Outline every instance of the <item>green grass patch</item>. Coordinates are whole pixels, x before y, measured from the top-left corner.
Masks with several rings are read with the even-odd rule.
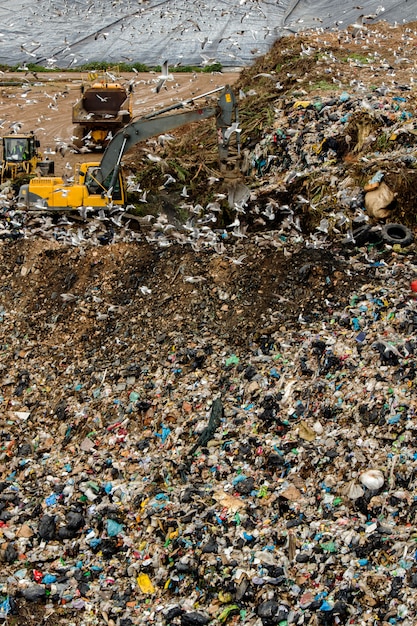
[[[7,72],[29,71],[43,73],[49,73],[58,71],[73,72],[110,71],[122,73],[127,73],[135,71],[141,73],[145,73],[162,70],[161,66],[150,67],[145,64],[139,62],[131,63],[122,62],[115,65],[106,61],[93,61],[68,68],[57,66],[49,67],[38,64],[32,63],[14,65],[0,64],[0,71]],[[189,65],[182,66],[180,65],[169,69],[179,73],[202,73],[221,72],[223,67],[221,63],[215,63],[204,67]]]
[[[190,175],[189,171],[183,167],[177,162],[173,160],[168,161],[168,163],[172,168],[174,171],[177,178],[180,182],[183,182],[189,179]]]
[[[349,57],[344,57],[342,60],[347,63],[350,61],[355,61],[359,62],[363,64],[369,64],[373,59],[369,57],[359,53],[353,53],[348,56]]]
[[[312,90],[316,90],[327,91],[332,90],[336,87],[335,86],[334,84],[325,80],[320,80],[314,83],[310,81],[309,84]]]
[[[19,65],[13,66],[15,67],[10,68],[10,71],[17,72],[23,71],[47,73],[56,72],[56,69],[48,67],[44,67],[44,66],[33,63],[26,63],[28,64]]]
[[[149,72],[150,68],[146,65],[138,62],[134,63],[126,63],[110,64],[109,62],[101,61],[94,61],[82,65],[75,68],[69,68],[68,71],[80,71],[84,72],[89,71],[107,71],[105,70],[116,72],[130,72],[135,71],[143,73]]]
[[[377,150],[381,152],[383,152],[390,148],[389,134],[388,134],[384,132],[383,133],[379,133],[376,139],[375,144]]]

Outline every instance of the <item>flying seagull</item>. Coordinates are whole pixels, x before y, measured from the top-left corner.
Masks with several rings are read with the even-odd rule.
[[[156,93],[159,93],[161,89],[165,86],[165,82],[168,80],[173,80],[173,75],[168,73],[168,60],[165,60],[163,64],[162,65],[162,72],[160,76],[159,75],[159,80],[157,84],[155,89]]]

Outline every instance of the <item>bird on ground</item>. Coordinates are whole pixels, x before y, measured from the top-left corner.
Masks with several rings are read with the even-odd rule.
[[[122,223],[123,211],[121,212],[111,216],[110,219],[116,226],[121,227],[122,225]]]
[[[78,208],[78,212],[82,218],[82,219],[86,220],[88,217],[88,213],[94,211],[93,207],[87,206],[82,206]]]
[[[315,53],[316,49],[314,47],[301,43],[301,49],[300,56],[310,56]]]
[[[221,206],[218,202],[214,201],[209,203],[208,203],[205,210],[207,211],[216,212],[220,212],[221,210]]]
[[[205,277],[201,276],[184,276],[183,278],[183,282],[188,283],[199,283],[203,282],[207,280]]]
[[[245,214],[246,212],[244,207],[247,206],[247,203],[243,201],[241,202],[236,202],[234,203],[234,207],[237,213]]]
[[[216,241],[214,244],[214,249],[217,254],[224,254],[225,250],[226,252],[226,247],[223,243],[222,241]]]
[[[237,226],[237,227],[233,229],[231,233],[232,235],[233,236],[237,238],[247,238],[247,235],[245,234],[247,229],[247,226],[241,227],[242,226]]]
[[[70,302],[75,300],[79,297],[75,295],[70,293],[63,293],[59,295],[64,302]]]
[[[226,228],[238,228],[240,225],[240,221],[238,217],[236,217],[234,221],[226,226]]]
[[[162,134],[158,136],[158,144],[163,147],[165,144],[166,143],[175,139],[176,138],[172,135],[167,133],[166,134]]]
[[[165,179],[166,179],[163,185],[164,188],[166,188],[171,184],[176,182],[176,180],[173,176],[169,174],[165,174]]]
[[[60,217],[57,223],[57,225],[61,226],[66,225],[72,225],[73,223],[65,215],[61,217]]]
[[[271,221],[275,219],[275,213],[270,203],[265,206],[264,212],[263,210],[262,213],[264,215]]]
[[[106,215],[104,209],[100,209],[97,216],[97,219],[101,221],[108,221],[109,218]]]
[[[201,218],[197,220],[197,223],[202,224],[207,224],[211,222],[215,222],[217,221],[217,217],[212,213],[208,213]]]
[[[147,153],[146,155],[149,160],[153,162],[158,162],[162,161],[161,157],[157,156],[159,155],[154,155],[150,153]]]
[[[252,78],[256,78],[260,77],[274,79],[277,77],[269,73],[258,73]]]

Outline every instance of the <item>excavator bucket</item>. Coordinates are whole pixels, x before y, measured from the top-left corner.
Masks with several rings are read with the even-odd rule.
[[[244,184],[242,175],[240,171],[235,171],[233,178],[229,177],[226,179],[224,181],[225,192],[227,193],[228,203],[231,208],[235,207],[236,205],[241,206],[245,206],[250,196],[250,190],[247,185]]]
[[[250,189],[244,184],[241,168],[240,135],[238,107],[237,106],[234,94],[228,84],[224,89],[218,103],[219,107],[219,113],[216,119],[216,124],[218,131],[218,146],[220,167],[220,171],[223,177],[223,183],[224,191],[227,195],[229,207],[233,207],[237,204],[244,205],[250,197]]]

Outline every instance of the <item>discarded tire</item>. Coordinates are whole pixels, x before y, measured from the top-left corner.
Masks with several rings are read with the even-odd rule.
[[[410,229],[401,224],[389,223],[382,226],[381,233],[382,238],[384,242],[390,244],[390,245],[399,244],[402,246],[406,246],[412,243],[414,238],[413,234]]]

